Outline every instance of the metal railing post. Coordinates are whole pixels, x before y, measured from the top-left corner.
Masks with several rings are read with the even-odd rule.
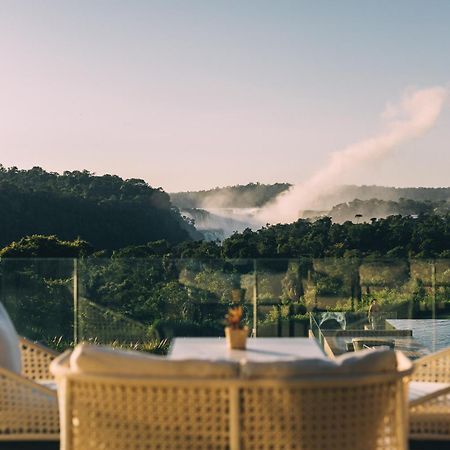
[[[432,302],[433,300],[432,309],[432,319],[436,319],[436,263],[434,259],[432,262],[431,271],[432,296],[433,294]]]
[[[78,259],[74,257],[73,263],[74,261],[73,272],[73,310],[74,314],[73,321],[73,333],[74,345],[77,345],[79,338],[78,330],[79,328],[79,292],[78,269]]]
[[[257,337],[257,308],[258,288],[257,267],[257,261],[255,258],[253,261],[254,276],[253,297],[253,328],[252,333],[253,337]]]

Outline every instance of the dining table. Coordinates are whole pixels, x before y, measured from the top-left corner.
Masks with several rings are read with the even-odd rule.
[[[189,359],[222,360],[239,361],[243,360],[269,362],[284,361],[296,359],[328,359],[323,350],[314,338],[301,337],[297,338],[272,338],[262,337],[248,338],[245,350],[228,349],[225,338],[217,337],[178,337],[173,340],[169,352],[169,358],[174,359]]]

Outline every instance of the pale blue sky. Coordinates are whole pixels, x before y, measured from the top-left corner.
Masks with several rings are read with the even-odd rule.
[[[52,171],[87,169],[98,174],[113,173],[126,177],[137,177],[170,191],[204,188],[247,182],[303,181],[324,163],[330,153],[380,130],[380,115],[387,102],[398,100],[408,87],[450,86],[450,0],[268,1],[72,1],[0,0],[0,164],[28,168],[37,165]],[[450,108],[448,104],[433,130],[421,138],[398,149],[395,154],[367,171],[355,174],[348,182],[393,185],[450,186]]]

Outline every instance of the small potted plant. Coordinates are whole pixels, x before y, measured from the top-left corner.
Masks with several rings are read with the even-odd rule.
[[[228,348],[233,349],[246,349],[246,341],[248,333],[248,327],[243,325],[242,321],[243,311],[242,306],[235,306],[230,308],[226,317],[226,321],[227,325],[225,328],[225,334]]]

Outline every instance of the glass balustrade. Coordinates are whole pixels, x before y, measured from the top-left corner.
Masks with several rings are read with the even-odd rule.
[[[1,259],[0,264],[0,296],[19,333],[60,350],[73,346],[75,342],[86,341],[152,351],[164,352],[173,336],[223,336],[225,316],[229,307],[235,304],[243,305],[246,324],[254,337],[314,336],[325,346],[330,346],[330,336],[334,334],[336,351],[353,351],[355,340],[372,335],[372,341],[383,338],[387,346],[393,338],[400,347],[401,335],[405,345],[409,337],[411,347],[417,346],[417,355],[450,346],[450,260],[312,258],[215,260],[155,258],[89,258],[81,259]]]

